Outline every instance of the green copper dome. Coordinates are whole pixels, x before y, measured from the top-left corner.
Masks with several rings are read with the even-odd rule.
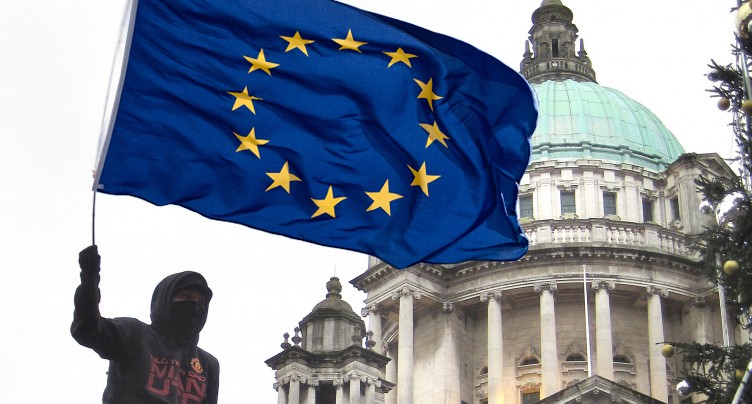
[[[537,95],[539,104],[539,115],[538,124],[532,138],[532,162],[547,160],[572,160],[585,158],[632,164],[654,171],[662,171],[684,153],[684,149],[673,135],[650,110],[618,91],[590,82],[548,80],[531,84]]]

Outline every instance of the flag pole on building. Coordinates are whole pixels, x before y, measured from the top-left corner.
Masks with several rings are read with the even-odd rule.
[[[583,264],[582,266],[583,274],[583,288],[585,311],[585,321],[586,339],[587,361],[587,371],[588,377],[592,377],[591,360],[591,341],[590,337],[589,316],[588,299],[587,276],[587,266]]]

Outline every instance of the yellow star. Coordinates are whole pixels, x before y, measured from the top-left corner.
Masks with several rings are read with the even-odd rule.
[[[432,175],[427,174],[426,169],[426,165],[424,161],[419,170],[414,169],[408,165],[408,167],[411,171],[414,176],[411,186],[419,186],[426,196],[430,195],[429,194],[428,189],[428,184],[436,180],[442,176]]]
[[[443,98],[442,96],[439,96],[434,93],[433,90],[432,78],[430,78],[426,84],[421,81],[416,79],[413,80],[421,87],[421,91],[417,98],[423,98],[427,100],[432,111],[433,109],[433,101]]]
[[[401,47],[394,52],[382,52],[391,57],[391,62],[388,64],[388,68],[394,64],[398,62],[404,63],[411,68],[411,63],[409,59],[417,57],[417,55],[405,53]]]
[[[270,62],[266,60],[263,49],[261,49],[256,59],[246,56],[243,57],[252,64],[248,72],[250,73],[256,70],[261,70],[265,72],[271,76],[271,72],[270,70],[279,66],[279,64]]]
[[[370,198],[374,201],[366,211],[371,211],[380,208],[384,210],[391,217],[390,207],[390,203],[397,199],[404,198],[401,195],[389,192],[389,184],[387,179],[379,192],[365,192],[369,198]]]
[[[450,138],[442,132],[437,125],[436,121],[434,121],[433,125],[420,123],[420,125],[428,134],[428,138],[426,144],[426,149],[435,141],[439,141],[444,147],[448,148],[447,144],[446,144],[445,140]]]
[[[249,150],[252,152],[260,159],[259,146],[269,143],[269,140],[260,139],[256,139],[255,128],[252,128],[249,134],[245,137],[233,132],[236,137],[241,143],[235,152],[239,152],[245,150]]]
[[[273,183],[265,190],[268,191],[277,187],[282,187],[289,195],[290,191],[290,182],[295,181],[301,181],[301,179],[295,175],[290,173],[288,163],[286,160],[280,172],[276,172],[266,173],[272,180],[273,178]]]
[[[293,37],[281,36],[280,37],[289,43],[285,51],[285,52],[289,52],[289,51],[294,49],[298,49],[302,52],[308,57],[308,53],[305,45],[310,44],[316,42],[312,40],[303,39],[297,30]]]
[[[318,209],[311,217],[312,218],[319,216],[323,214],[327,214],[334,218],[336,217],[335,212],[335,206],[339,203],[348,198],[344,197],[334,197],[333,195],[332,186],[329,187],[326,197],[323,199],[317,199],[311,198],[312,201],[317,205]]]
[[[227,92],[232,95],[236,98],[232,110],[233,111],[243,106],[247,107],[255,115],[255,109],[253,103],[254,100],[262,100],[262,99],[248,94],[248,91],[246,86],[242,92]]]
[[[359,49],[359,47],[368,43],[366,42],[355,41],[353,37],[350,28],[348,31],[347,38],[343,39],[332,38],[333,41],[342,46],[340,46],[339,50],[353,50],[362,53]]]

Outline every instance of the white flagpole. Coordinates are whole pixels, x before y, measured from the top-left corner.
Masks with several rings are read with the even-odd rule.
[[[585,311],[585,319],[586,339],[587,361],[587,371],[588,377],[592,377],[591,358],[591,342],[590,335],[589,316],[588,299],[587,276],[586,269],[587,271],[587,266],[583,264],[582,266],[583,274],[583,287]]]
[[[127,66],[132,34],[138,4],[138,0],[128,0],[122,20],[120,36],[114,56],[103,115],[101,131],[94,175],[93,190],[95,192],[100,188],[99,181],[110,141],[110,138],[117,110],[123,82],[125,69]],[[116,93],[112,92],[114,82],[118,83]]]

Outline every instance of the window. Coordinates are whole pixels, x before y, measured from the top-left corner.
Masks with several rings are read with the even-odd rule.
[[[575,196],[574,191],[560,191],[561,209],[561,215],[568,214],[572,214],[576,213]]]
[[[678,197],[675,197],[670,199],[670,206],[673,220],[681,220]]]
[[[565,361],[569,362],[573,362],[575,361],[580,362],[584,362],[587,360],[586,359],[582,354],[578,353],[572,353],[574,354],[570,354],[566,357]]]
[[[531,391],[529,392],[523,392],[522,394],[522,398],[521,403],[524,404],[531,404],[536,403],[540,401],[540,392],[538,391]]]
[[[608,216],[609,215],[616,215],[616,194],[611,192],[607,192],[603,194],[604,215]]]
[[[558,39],[552,39],[552,56],[555,57],[559,57],[559,52]]]
[[[519,200],[520,208],[520,218],[533,218],[533,199],[532,195],[523,195],[525,196],[520,196]]]
[[[616,363],[623,363],[627,364],[631,363],[630,359],[627,356],[623,355],[615,355],[613,358],[613,362]]]
[[[540,363],[538,359],[534,357],[529,357],[524,359],[520,362],[520,366],[531,365]]]
[[[652,201],[648,199],[643,199],[642,202],[643,218],[643,222],[654,222],[653,211],[653,201]]]

